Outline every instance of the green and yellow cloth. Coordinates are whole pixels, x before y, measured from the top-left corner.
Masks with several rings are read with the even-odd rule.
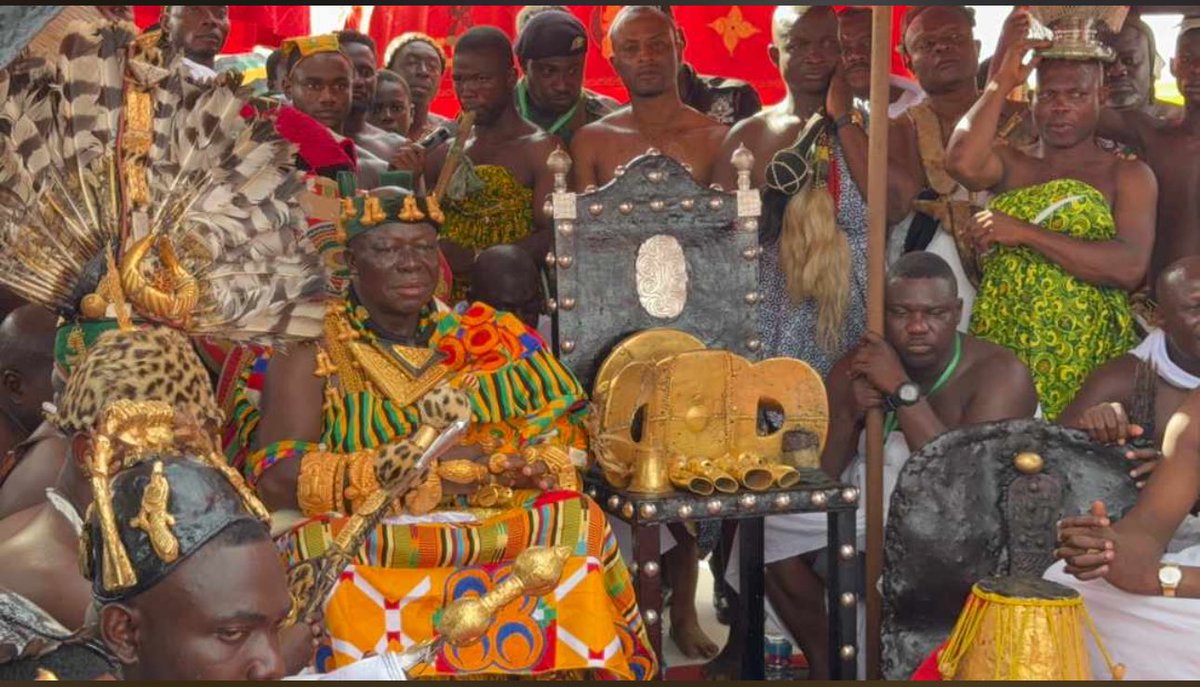
[[[983,276],[972,316],[971,334],[1013,350],[1031,371],[1045,416],[1053,421],[1072,400],[1089,374],[1103,363],[1130,350],[1137,342],[1129,295],[1121,289],[1089,284],[1069,274],[1065,269],[1031,248],[998,246],[982,260]],[[1080,180],[1058,179],[1047,183],[1002,193],[991,200],[990,208],[1026,222],[1032,222],[1049,231],[1084,240],[1105,241],[1116,237],[1116,225],[1107,199],[1101,192]]]

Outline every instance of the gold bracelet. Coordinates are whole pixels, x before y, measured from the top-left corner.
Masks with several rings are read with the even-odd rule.
[[[381,488],[375,473],[376,459],[376,452],[367,450],[357,452],[346,457],[347,467],[346,473],[347,479],[343,491],[343,498],[350,509],[347,514],[357,511],[366,500],[370,496]]]
[[[437,473],[443,480],[456,484],[465,485],[484,482],[489,476],[488,467],[471,460],[454,460],[440,464]]]
[[[345,455],[327,452],[314,452],[303,455],[300,465],[300,471],[297,482],[297,502],[302,513],[309,516],[319,515],[338,510],[342,491],[340,477],[344,469]]]
[[[404,503],[406,508],[411,515],[420,516],[432,511],[441,502],[443,494],[440,478],[437,473],[437,467],[433,466],[423,483],[404,497]]]

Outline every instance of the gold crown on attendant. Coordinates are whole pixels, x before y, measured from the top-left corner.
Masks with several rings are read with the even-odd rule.
[[[1052,46],[1038,52],[1045,59],[1056,59],[1112,62],[1116,52],[1101,42],[1099,37],[1103,29],[1115,33],[1120,31],[1129,10],[1128,6],[1034,6],[1028,10],[1034,21],[1030,37],[1052,41]]]

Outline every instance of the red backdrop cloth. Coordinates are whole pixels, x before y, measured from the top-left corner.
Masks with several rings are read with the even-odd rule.
[[[234,54],[251,52],[256,45],[275,48],[284,40],[292,37],[306,35],[311,31],[311,14],[309,6],[300,5],[296,6],[229,6],[230,31],[223,53]],[[148,6],[134,5],[135,22],[140,29],[144,29],[158,21],[162,6],[156,5]]]
[[[700,73],[741,79],[753,84],[766,105],[779,101],[785,93],[776,68],[770,61],[768,51],[773,5],[712,6],[674,5],[673,12],[686,37],[685,59]],[[405,6],[375,6],[368,31],[379,46],[380,62],[390,41],[405,31],[421,31],[434,37],[450,55],[457,36],[475,25],[495,25],[513,37],[518,6]],[[310,6],[230,6],[231,29],[224,53],[250,52],[255,46],[277,47],[284,39],[310,33]],[[593,90],[626,102],[628,96],[608,60],[610,49],[605,40],[609,25],[622,6],[568,6],[588,29],[591,37],[584,85]],[[448,73],[431,108],[450,117],[459,110]],[[134,6],[135,20],[141,29],[157,21],[162,6]],[[901,21],[908,6],[893,6],[892,46],[898,43]],[[892,49],[892,73],[908,75],[899,55]],[[348,23],[355,26],[363,13],[357,5]]]
[[[687,40],[684,57],[700,73],[741,79],[753,84],[765,104],[777,102],[785,93],[777,70],[769,59],[770,25],[775,6],[679,6],[673,6],[673,13]],[[512,37],[515,31],[515,17],[521,6],[376,6],[371,16],[369,33],[380,47],[380,61],[389,42],[405,31],[421,31],[435,38],[450,55],[457,36],[475,25],[497,25]],[[592,90],[626,101],[628,96],[608,60],[610,49],[604,39],[611,21],[622,6],[568,6],[587,28],[591,37],[584,84]],[[452,116],[458,109],[448,74],[432,106],[433,111]],[[893,6],[892,46],[897,45],[901,20],[908,6]],[[892,49],[892,73],[907,75],[899,55]]]

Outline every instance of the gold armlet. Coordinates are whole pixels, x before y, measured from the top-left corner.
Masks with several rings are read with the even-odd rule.
[[[301,457],[300,471],[297,483],[297,501],[300,509],[306,516],[313,516],[341,510],[342,506],[343,481],[348,455],[328,452],[312,452]]]
[[[370,495],[382,488],[376,476],[376,453],[372,451],[359,451],[346,457],[347,468],[344,486],[343,499],[349,509],[347,513],[357,512]]]

